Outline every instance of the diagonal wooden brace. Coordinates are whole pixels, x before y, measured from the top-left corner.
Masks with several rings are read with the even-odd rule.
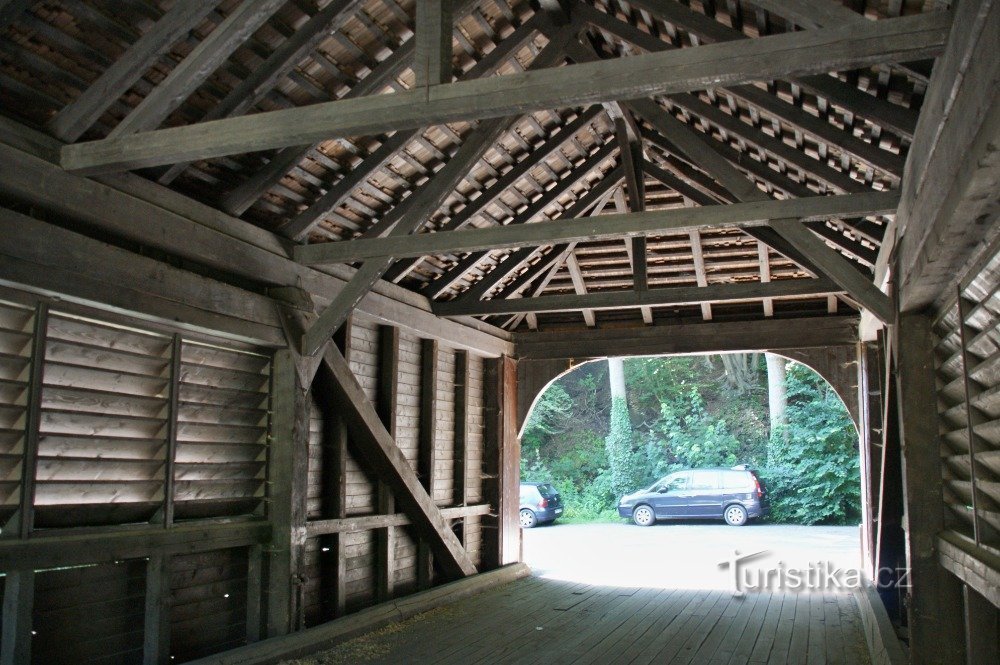
[[[340,351],[332,344],[327,344],[323,352],[323,367],[331,374],[333,392],[341,415],[349,431],[352,451],[391,486],[398,503],[430,546],[445,575],[454,579],[476,574],[477,570],[469,555],[421,483],[414,470],[382,423],[374,407],[368,399]]]

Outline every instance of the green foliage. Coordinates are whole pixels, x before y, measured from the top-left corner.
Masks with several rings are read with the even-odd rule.
[[[811,370],[799,364],[790,364],[786,381],[789,404],[787,413],[788,425],[773,432],[771,441],[773,464],[761,472],[772,499],[773,520],[802,524],[827,523],[856,523],[860,518],[860,474],[856,430],[846,415],[843,405],[830,386]]]
[[[553,383],[539,399],[529,418],[522,441],[522,479],[554,482],[566,504],[565,521],[604,521],[615,518],[618,495],[648,485],[669,472],[683,468],[747,464],[758,470],[767,487],[774,522],[856,524],[861,510],[856,431],[842,403],[827,383],[806,366],[791,362],[786,381],[788,399],[787,426],[769,438],[766,378],[763,356],[753,355],[739,361],[723,363],[719,356],[626,359],[624,366],[628,399],[612,405],[605,362],[586,363]],[[773,464],[767,465],[769,445]]]

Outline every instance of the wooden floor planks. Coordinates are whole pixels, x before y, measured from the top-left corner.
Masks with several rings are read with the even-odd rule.
[[[856,607],[850,594],[794,594],[763,592],[737,597],[727,591],[697,591],[676,589],[601,587],[579,583],[528,578],[356,639],[317,655],[316,662],[465,664],[470,663],[504,663],[556,665],[582,663],[734,665],[752,663],[863,665],[869,663]]]

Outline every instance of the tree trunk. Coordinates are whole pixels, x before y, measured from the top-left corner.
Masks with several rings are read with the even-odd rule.
[[[605,439],[605,447],[608,459],[614,493],[618,496],[635,489],[634,484],[641,474],[633,447],[632,431],[625,390],[623,358],[608,358],[611,409],[608,433]]]
[[[766,358],[768,373],[768,395],[771,439],[773,439],[776,429],[787,424],[787,397],[785,384],[787,360],[775,354],[767,353]],[[774,462],[770,445],[768,451],[768,463]]]
[[[613,401],[617,398],[626,399],[626,393],[623,360],[623,358],[608,358],[609,380],[611,397]]]

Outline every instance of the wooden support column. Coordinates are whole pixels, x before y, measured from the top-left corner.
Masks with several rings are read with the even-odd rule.
[[[34,591],[35,574],[33,570],[17,570],[6,573],[2,607],[2,636],[0,636],[0,665],[20,665],[31,661],[31,652],[32,632],[31,627]]]
[[[306,536],[306,510],[305,499],[307,487],[310,396],[308,387],[301,384],[292,352],[284,348],[276,353],[272,367],[271,429],[269,469],[269,515],[273,531],[268,560],[267,609],[266,634],[271,637],[298,630],[302,625],[302,607],[301,598]]]
[[[421,346],[420,400],[418,475],[429,496],[434,500],[435,481],[434,476],[437,454],[436,446],[437,442],[436,429],[437,425],[438,395],[437,385],[439,353],[439,342],[433,339],[422,339]],[[433,559],[428,543],[422,538],[418,545],[418,561],[417,565],[418,587],[427,588],[433,585],[434,569]]]
[[[171,556],[159,550],[147,560],[143,652],[143,665],[163,665],[170,662],[170,619],[171,597],[170,570]]]
[[[264,554],[262,545],[251,545],[248,550],[247,597],[246,638],[248,643],[258,642],[261,638],[262,606],[264,567]]]
[[[394,439],[397,434],[397,413],[399,374],[399,348],[400,336],[399,329],[394,326],[379,326],[379,356],[377,402],[377,409],[381,420],[386,429]],[[376,596],[380,602],[392,598],[396,542],[395,527],[389,526],[375,531],[376,545]],[[390,486],[381,478],[377,483],[377,509],[379,514],[390,515],[395,513],[395,503]]]
[[[469,388],[471,381],[470,359],[468,351],[460,350],[455,353],[454,400],[454,471],[453,504],[460,506],[467,505],[468,444],[469,420]],[[466,518],[458,520],[457,534],[464,547],[468,549],[467,535],[465,526]]]
[[[923,314],[900,314],[896,328],[897,393],[903,464],[903,489],[906,506],[905,521],[908,566],[910,573],[908,605],[911,663],[964,663],[963,649],[962,602],[960,583],[938,564],[936,536],[943,528],[942,476],[933,359],[932,321]]]
[[[517,363],[513,358],[503,356],[497,359],[487,359],[484,380],[485,397],[484,495],[494,508],[494,513],[483,518],[483,569],[490,569],[519,561],[521,557],[521,533],[518,519],[520,471],[520,449],[517,438]]]
[[[452,40],[452,0],[422,0],[416,3],[416,15],[414,67],[416,86],[421,87],[437,85],[451,82]]]
[[[1000,629],[997,624],[1000,619],[1000,610],[971,587],[963,584],[966,657],[966,665],[976,665],[984,663],[995,663],[1000,662]]]
[[[349,437],[346,422],[337,414],[331,422],[332,431],[330,438],[330,463],[326,470],[332,492],[332,499],[330,513],[337,518],[345,518],[347,514],[346,465]],[[334,592],[332,601],[335,617],[343,617],[346,613],[346,545],[344,536],[340,533],[329,536],[332,557],[334,564]],[[334,341],[343,356],[348,363],[352,355],[351,329],[353,324],[353,317],[348,317],[347,321],[334,335]]]

